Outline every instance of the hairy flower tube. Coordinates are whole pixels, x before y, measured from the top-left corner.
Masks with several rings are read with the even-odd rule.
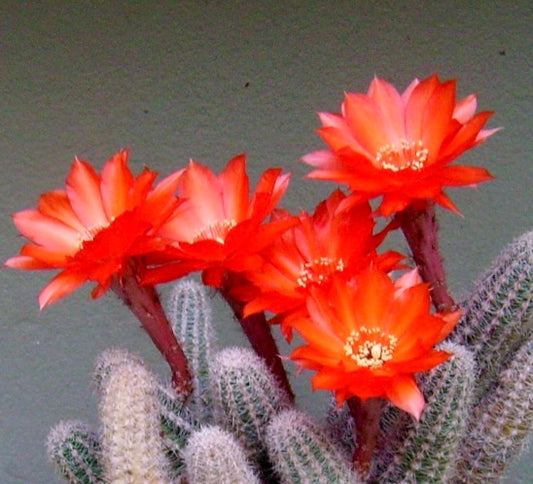
[[[308,343],[294,350],[289,357],[302,367],[317,371],[312,378],[312,388],[333,391],[339,405],[354,395],[364,401],[371,398],[384,398],[419,419],[425,405],[424,398],[416,383],[415,374],[432,368],[449,358],[450,354],[433,348],[451,332],[461,315],[460,311],[443,314],[430,314],[430,300],[428,284],[421,283],[415,269],[393,282],[386,273],[374,268],[370,268],[354,276],[350,285],[336,277],[326,291],[316,291],[308,298],[308,311],[310,316],[292,321],[291,325]]]
[[[328,145],[330,150],[314,151],[301,159],[316,168],[308,177],[347,184],[353,192],[351,204],[377,197],[383,197],[377,213],[386,217],[422,200],[432,200],[453,211],[458,209],[443,191],[443,187],[472,185],[493,179],[492,175],[484,168],[456,165],[450,166],[451,162],[465,151],[481,143],[499,129],[483,129],[492,112],[481,112],[476,115],[477,99],[474,94],[456,102],[456,80],[440,82],[436,74],[422,81],[415,79],[401,95],[393,85],[377,77],[372,81],[367,93],[347,93],[343,102],[340,114],[322,112],[318,113],[323,127],[317,131]]]
[[[223,284],[225,275],[232,272],[239,273],[258,266],[261,260],[256,254],[296,222],[290,218],[264,224],[265,219],[272,211],[287,189],[290,175],[281,173],[281,169],[270,169],[263,173],[253,194],[250,198],[249,180],[246,170],[245,156],[241,155],[232,159],[218,176],[207,167],[192,160],[179,177],[178,193],[184,202],[161,229],[161,233],[174,243],[166,248],[159,261],[161,265],[147,271],[144,281],[148,283],[158,283],[173,280],[194,271],[203,271],[203,280],[208,285],[220,288]]]
[[[93,297],[100,297],[109,289],[113,276],[124,274],[131,260],[165,246],[157,231],[180,203],[174,194],[180,173],[174,173],[152,188],[157,173],[146,169],[136,178],[128,168],[128,150],[123,150],[116,154],[104,165],[99,175],[89,163],[76,158],[66,179],[66,189],[45,193],[40,198],[36,209],[28,209],[14,214],[13,219],[17,228],[31,243],[24,245],[18,256],[8,259],[4,265],[18,269],[56,269],[61,270],[38,296],[41,309],[68,294],[87,281],[95,281],[97,285],[92,293]]]
[[[287,339],[291,339],[289,320],[307,315],[306,299],[310,289],[316,286],[323,288],[329,284],[334,273],[348,281],[354,273],[368,267],[371,263],[387,272],[395,268],[403,256],[395,251],[388,251],[378,256],[377,248],[387,233],[388,228],[374,235],[376,220],[371,215],[371,206],[367,203],[362,203],[342,211],[338,208],[347,197],[339,190],[335,190],[329,197],[318,205],[312,215],[302,212],[299,216],[299,224],[289,229],[262,253],[263,263],[259,271],[249,271],[246,278],[254,285],[244,310],[245,315],[267,310],[276,314],[270,323],[281,323],[281,329]],[[283,213],[277,216],[289,216]]]

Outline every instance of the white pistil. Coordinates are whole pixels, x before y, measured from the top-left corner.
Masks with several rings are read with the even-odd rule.
[[[385,362],[391,360],[398,341],[395,336],[385,333],[378,328],[369,329],[362,327],[357,331],[352,331],[346,340],[344,348],[345,354],[355,361],[358,366],[371,369],[377,369],[382,367]]]
[[[415,171],[419,171],[423,169],[428,159],[429,151],[423,144],[422,140],[414,141],[408,141],[404,139],[398,144],[390,145],[388,144],[381,147],[376,154],[376,160],[382,169],[397,172],[408,169]]]
[[[342,259],[335,260],[328,257],[322,257],[315,259],[311,262],[301,264],[299,277],[295,280],[300,287],[305,288],[310,284],[316,284],[320,285],[329,280],[329,279],[334,272],[341,272],[345,269],[345,265]]]

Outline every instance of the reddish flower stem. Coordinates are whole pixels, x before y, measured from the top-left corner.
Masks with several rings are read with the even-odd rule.
[[[379,425],[385,402],[381,399],[375,398],[368,399],[364,401],[357,397],[353,397],[347,400],[347,403],[355,423],[355,441],[356,447],[353,456],[353,462],[354,468],[362,480],[367,479],[371,469],[371,463],[374,451],[376,446],[379,433]]]
[[[139,320],[157,348],[164,357],[170,367],[172,374],[172,383],[177,392],[185,396],[189,395],[192,389],[192,381],[186,357],[174,333],[163,309],[158,295],[154,287],[150,285],[141,286],[138,272],[132,263],[123,276],[114,276],[111,288],[128,307]]]
[[[440,312],[449,312],[457,309],[457,305],[449,292],[446,280],[446,276],[442,259],[440,255],[438,239],[438,228],[435,213],[435,206],[433,202],[429,202],[422,208],[409,207],[396,215],[406,239],[412,251],[414,260],[419,269],[421,278],[431,285],[431,295],[434,306]]]
[[[279,354],[279,350],[271,332],[270,326],[266,320],[264,313],[259,313],[243,318],[243,305],[234,299],[225,291],[221,288],[220,292],[233,311],[250,343],[255,352],[264,359],[268,367],[272,372],[278,381],[280,385],[286,392],[291,402],[294,402],[295,397],[293,392],[286,372]]]

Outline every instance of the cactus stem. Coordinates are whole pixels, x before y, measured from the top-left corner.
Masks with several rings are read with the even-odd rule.
[[[357,397],[353,397],[347,400],[347,403],[355,423],[355,437],[356,447],[353,456],[353,462],[354,468],[360,476],[364,479],[369,475],[371,468],[371,463],[374,451],[376,446],[380,428],[380,420],[384,407],[384,400],[376,398],[371,398],[364,401]]]
[[[287,394],[292,404],[295,397],[282,362],[277,345],[272,335],[271,330],[264,313],[259,313],[243,318],[243,305],[230,296],[227,291],[222,288],[220,292],[231,308],[239,322],[253,349],[259,356],[265,360],[267,366],[274,375],[282,388]]]
[[[158,295],[153,285],[141,285],[139,271],[136,265],[132,261],[122,276],[114,276],[111,288],[133,313],[137,317],[157,348],[164,357],[171,368],[173,385],[177,392],[183,395],[189,395],[192,389],[191,377],[186,357],[181,346],[175,336],[163,309]]]
[[[430,284],[432,289],[431,295],[434,306],[440,312],[450,312],[456,310],[458,306],[450,294],[448,289],[443,261],[440,255],[437,235],[438,229],[435,212],[435,204],[431,202],[426,202],[423,207],[410,207],[400,212],[396,216],[406,239],[411,249],[414,260],[419,269],[422,279]]]

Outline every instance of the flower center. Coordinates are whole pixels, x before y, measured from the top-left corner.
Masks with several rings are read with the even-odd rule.
[[[376,154],[376,160],[382,169],[396,172],[408,169],[415,171],[419,171],[423,169],[428,158],[429,150],[425,148],[421,140],[416,141],[408,141],[404,139],[397,144],[391,145],[388,144],[381,147]]]
[[[85,242],[94,240],[95,236],[104,229],[108,227],[114,219],[114,217],[109,223],[105,224],[98,224],[88,228],[85,228],[85,231],[78,234],[78,239],[77,244],[79,249],[82,249]]]
[[[322,257],[315,259],[311,262],[304,263],[300,265],[300,271],[299,276],[296,281],[300,287],[305,288],[310,284],[316,284],[320,285],[329,280],[331,276],[334,272],[342,272],[345,268],[344,260],[340,259],[335,260],[328,257]]]
[[[225,219],[223,220],[218,220],[202,228],[196,232],[193,238],[193,243],[202,240],[214,240],[222,244],[225,242],[225,238],[230,230],[237,225],[236,221],[232,219]]]
[[[346,356],[348,356],[356,362],[358,366],[374,370],[382,367],[384,363],[392,359],[398,341],[395,336],[385,333],[378,328],[369,329],[362,327],[357,331],[352,331],[346,340],[344,348]]]

